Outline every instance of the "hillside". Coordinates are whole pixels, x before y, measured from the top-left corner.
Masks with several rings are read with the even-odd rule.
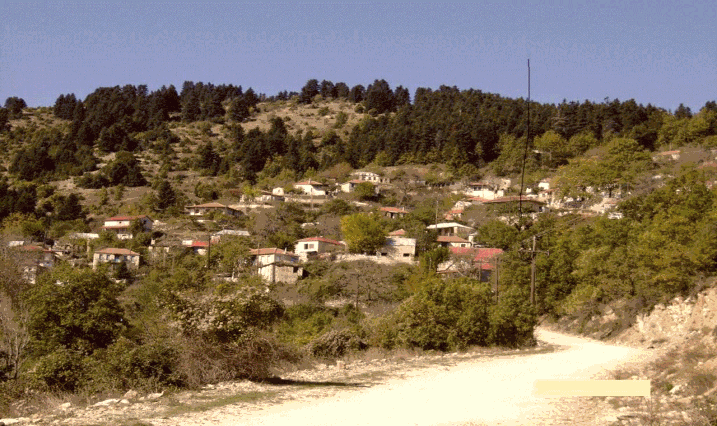
[[[264,377],[283,365],[319,359],[333,359],[370,348],[454,351],[473,346],[520,346],[534,343],[532,332],[540,317],[570,324],[573,330],[613,339],[659,305],[712,287],[717,273],[717,104],[710,102],[698,113],[682,108],[673,113],[632,100],[541,105],[474,90],[419,89],[413,97],[378,80],[364,90],[362,86],[322,95],[310,81],[298,94],[268,98],[234,86],[187,82],[179,94],[172,86],[152,92],[133,86],[98,89],[82,101],[62,94],[53,108],[14,110],[0,132],[2,175],[0,196],[5,274],[1,286],[10,306],[4,311],[5,391],[9,411],[27,390],[99,394],[135,388],[195,388],[223,380]],[[717,380],[692,391],[709,395]],[[78,293],[86,297],[79,306],[72,300]]]

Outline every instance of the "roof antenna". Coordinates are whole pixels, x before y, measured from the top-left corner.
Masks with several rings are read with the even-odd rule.
[[[525,168],[530,138],[530,61],[528,58],[527,62],[528,72],[528,86],[527,109],[527,125],[526,140],[522,164],[521,179],[520,189],[519,196],[519,223],[522,222],[522,198],[524,182]]]

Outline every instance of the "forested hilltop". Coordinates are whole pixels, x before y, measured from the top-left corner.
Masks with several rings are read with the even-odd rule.
[[[458,87],[418,88],[412,97],[407,89],[377,79],[366,87],[311,79],[298,91],[267,96],[241,86],[188,82],[151,91],[145,86],[104,87],[79,100],[74,94],[61,94],[52,107],[28,108],[20,97],[8,98],[0,112],[0,211],[3,308],[0,347],[3,410],[19,412],[17,403],[41,392],[72,392],[92,395],[136,389],[195,387],[223,380],[266,377],[278,366],[307,358],[332,359],[367,349],[461,350],[473,345],[513,347],[530,344],[538,317],[569,318],[588,328],[592,318],[611,306],[616,315],[600,325],[604,337],[631,326],[636,315],[676,296],[693,294],[713,284],[717,271],[717,102],[707,102],[698,112],[682,106],[673,112],[632,100],[543,104]],[[279,256],[290,280],[262,277],[261,256]],[[298,261],[298,251],[311,241],[335,249]],[[138,258],[136,266],[98,264],[107,254]],[[386,261],[401,243],[413,247],[395,262]]]

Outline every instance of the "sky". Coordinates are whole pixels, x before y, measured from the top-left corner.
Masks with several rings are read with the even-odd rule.
[[[13,95],[23,98],[30,107],[52,106],[59,95],[73,93],[82,100],[98,87],[146,84],[151,91],[172,83],[180,91],[184,81],[239,85],[270,96],[284,90],[299,92],[309,78],[367,86],[377,79],[385,79],[392,88],[402,84],[413,95],[418,87],[437,89],[442,85],[479,90],[513,98],[528,97],[528,59],[530,63],[531,99],[543,103],[578,101],[604,102],[605,98],[636,101],[673,111],[682,103],[696,112],[708,101],[717,100],[717,6],[713,0],[664,1],[602,0],[561,0],[416,3],[376,2],[305,3],[193,1],[70,1],[40,2],[5,0],[0,3],[3,28],[0,37],[0,102]]]

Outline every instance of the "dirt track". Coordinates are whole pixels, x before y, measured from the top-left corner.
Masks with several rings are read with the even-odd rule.
[[[536,397],[532,395],[534,381],[541,379],[583,379],[600,377],[606,371],[627,362],[640,362],[650,354],[643,350],[609,345],[592,340],[539,330],[536,336],[541,340],[562,347],[556,352],[529,355],[513,355],[471,360],[448,366],[406,371],[368,387],[349,388],[306,396],[297,395],[296,399],[235,406],[227,406],[200,413],[187,414],[177,417],[150,420],[152,424],[213,425],[412,425],[504,425],[609,424],[611,419],[608,405],[596,399]]]

